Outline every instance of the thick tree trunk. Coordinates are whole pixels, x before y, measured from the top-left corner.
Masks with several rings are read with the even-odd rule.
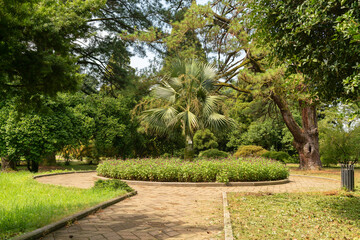
[[[316,107],[312,104],[308,104],[301,101],[299,102],[301,110],[302,120],[302,128],[298,125],[294,119],[288,106],[286,100],[272,92],[271,97],[280,110],[284,121],[294,138],[293,144],[299,154],[300,162],[300,168],[313,170],[321,168],[322,166],[320,159],[319,148],[318,126],[317,122]]]
[[[45,166],[56,166],[56,152],[55,152],[48,154],[49,155],[43,157],[42,160],[42,165]]]
[[[9,171],[16,170],[14,171],[18,170],[16,168],[16,162],[12,161],[7,157],[1,157],[1,170],[4,171]]]
[[[303,134],[304,138],[298,141],[294,137],[294,146],[297,150],[299,154],[300,160],[300,169],[310,169],[312,170],[321,168],[322,166],[320,159],[319,146],[319,137],[317,120],[316,107],[302,102],[299,102],[302,112],[301,111],[303,130]]]

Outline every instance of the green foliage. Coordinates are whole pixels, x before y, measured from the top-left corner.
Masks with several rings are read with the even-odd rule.
[[[288,169],[282,164],[262,158],[251,158],[247,159],[235,159],[209,160],[198,160],[191,162],[178,159],[131,159],[124,161],[106,161],[100,164],[97,169],[98,174],[107,177],[120,179],[152,181],[175,182],[212,182],[219,181],[223,182],[236,181],[260,181],[286,179],[289,175]]]
[[[268,151],[260,146],[252,145],[242,145],[244,146],[240,146],[237,151],[234,155],[235,157],[240,158],[238,157],[256,156],[261,156],[267,152],[269,152]]]
[[[194,149],[198,151],[201,151],[213,148],[217,148],[218,146],[217,139],[213,133],[208,129],[203,129],[205,130],[198,130],[195,134],[193,139]]]
[[[232,151],[237,150],[238,146],[243,145],[256,145],[268,149],[279,151],[285,151],[294,154],[296,151],[292,145],[293,137],[283,121],[281,116],[276,109],[276,106],[270,101],[262,101],[247,95],[242,94],[237,96],[236,101],[230,98],[226,102],[226,109],[230,117],[234,119],[236,123],[236,125],[227,135],[228,142],[226,144],[227,149]],[[294,109],[293,113],[294,117],[299,124],[301,121],[301,117],[298,112]],[[228,91],[228,94],[234,95],[235,91]]]
[[[0,119],[0,141],[2,144],[0,155],[14,161],[19,160],[22,156],[29,162],[39,162],[44,157],[59,151],[64,147],[68,145],[76,146],[89,137],[88,133],[84,130],[81,119],[73,112],[68,109],[64,103],[47,99],[43,99],[43,108],[37,111],[33,110],[23,113],[18,113],[11,102],[4,103],[3,108],[0,109],[1,114]],[[37,169],[32,170],[37,172]]]
[[[31,231],[57,221],[65,217],[115,197],[127,193],[123,190],[93,189],[82,189],[56,186],[48,184],[42,184],[33,179],[33,175],[27,172],[7,173],[2,172],[0,175],[0,190],[2,194],[0,196],[0,239],[10,239],[16,235]]]
[[[287,61],[289,67],[288,69],[290,73],[296,73],[300,72],[305,75],[308,85],[323,99],[328,99],[332,100],[342,96],[346,93],[345,88],[350,86],[350,90],[358,91],[358,84],[359,68],[357,67],[360,61],[360,46],[358,43],[358,30],[353,31],[349,26],[349,22],[356,28],[360,21],[360,13],[359,2],[356,0],[345,1],[329,0],[280,1],[274,0],[251,0],[249,7],[252,13],[252,24],[256,31],[255,37],[265,46],[269,48],[275,60],[279,60],[280,65]],[[346,97],[355,97],[358,95],[354,94]],[[356,80],[355,84],[352,80]]]
[[[358,162],[360,155],[360,127],[357,122],[359,120],[356,117],[351,120],[349,118],[352,111],[349,107],[345,105],[341,105],[325,112],[326,116],[319,124],[320,142],[320,146],[321,160],[324,165],[328,166],[331,164],[343,163],[347,163]]]
[[[28,1],[0,0],[0,25],[2,30],[0,32],[0,75],[1,95],[4,97],[22,97],[18,100],[27,100],[22,104],[28,104],[39,98],[39,94],[46,94],[54,96],[59,91],[75,90],[83,76],[79,74],[79,67],[76,63],[78,58],[73,52],[76,40],[80,38],[86,38],[91,32],[89,26],[85,23],[92,14],[105,4],[104,0],[67,1],[47,0],[34,0]]]
[[[81,143],[85,145],[84,154],[92,159],[96,160],[100,157],[113,157],[118,156],[125,157],[133,154],[134,148],[132,145],[137,146],[136,122],[131,121],[130,111],[132,106],[132,100],[119,94],[116,98],[103,93],[88,95],[78,93],[73,95],[62,95],[63,99],[69,106],[73,112],[74,112],[84,120],[83,125],[90,134],[90,137],[84,142]]]
[[[222,158],[226,158],[230,155],[227,152],[221,151],[217,149],[207,149],[209,150],[202,151],[199,153],[199,157],[202,158],[215,158],[213,159]]]
[[[100,179],[96,181],[93,188],[95,189],[99,189],[118,190],[123,190],[127,192],[131,192],[134,191],[127,183],[118,179],[115,179],[103,180]]]
[[[263,154],[262,153],[262,157],[264,157],[280,161],[284,163],[292,163],[293,161],[289,154],[285,152],[279,151],[280,152],[274,151],[269,151]]]

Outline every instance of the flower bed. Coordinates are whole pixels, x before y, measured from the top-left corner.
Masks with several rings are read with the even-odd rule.
[[[129,180],[155,181],[168,182],[235,182],[264,181],[279,180],[288,178],[289,174],[289,170],[282,164],[278,162],[263,158],[239,158],[241,159],[232,158],[217,160],[197,160],[190,162],[178,159],[150,159],[142,159],[116,160],[106,161],[100,164],[97,169],[98,174],[102,176],[120,179]]]

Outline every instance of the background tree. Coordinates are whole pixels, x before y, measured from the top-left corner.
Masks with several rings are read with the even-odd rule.
[[[326,116],[319,122],[320,134],[320,142],[321,160],[324,165],[328,166],[331,164],[336,164],[340,163],[345,164],[354,164],[359,160],[360,154],[360,130],[358,114],[360,110],[356,104],[340,104],[328,108],[322,113]]]
[[[15,96],[21,100],[25,99],[34,101],[39,95],[44,94],[53,96],[59,91],[63,91],[74,90],[79,84],[82,77],[79,73],[79,68],[77,64],[77,56],[72,53],[73,47],[77,39],[89,37],[90,31],[85,21],[106,2],[102,0],[70,1],[42,0],[20,1],[11,0],[7,1],[0,1],[1,8],[0,11],[0,81],[2,97],[13,97]]]
[[[50,156],[55,161],[55,154],[67,145],[79,146],[88,136],[86,132],[80,119],[75,116],[72,112],[67,109],[65,105],[60,102],[56,102],[52,100],[44,99],[41,111],[29,111],[26,113],[21,113],[17,112],[15,105],[10,102],[4,104],[1,113],[7,113],[7,115],[2,114],[1,125],[1,138],[2,148],[1,155],[3,162],[8,161],[12,162],[13,167],[15,162],[23,158],[27,161],[29,170],[34,172],[38,172],[38,167],[40,162],[45,160],[45,164],[54,164],[54,162],[47,162]]]

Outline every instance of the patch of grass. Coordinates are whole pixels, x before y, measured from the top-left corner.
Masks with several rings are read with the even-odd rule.
[[[96,181],[93,188],[98,189],[96,188],[102,189],[117,190],[119,189],[124,190],[128,192],[130,192],[134,191],[127,183],[118,179],[115,179],[103,180],[100,179]]]
[[[198,160],[190,162],[178,159],[130,159],[125,161],[121,160],[106,161],[99,165],[97,171],[102,176],[120,179],[152,181],[177,182],[204,182],[255,181],[261,181],[285,179],[289,174],[288,169],[281,163],[267,159],[258,157],[252,158],[230,158],[218,160]]]
[[[115,197],[127,193],[123,190],[103,189],[81,189],[64,187],[38,183],[32,178],[32,174],[26,172],[8,173],[0,172],[0,239],[8,239],[13,236],[30,231],[59,220],[65,217]]]
[[[273,194],[255,194],[233,193],[229,193],[229,202],[231,218],[235,239],[358,239],[360,235],[360,198],[359,194],[350,194],[342,192],[334,192],[326,194]]]

